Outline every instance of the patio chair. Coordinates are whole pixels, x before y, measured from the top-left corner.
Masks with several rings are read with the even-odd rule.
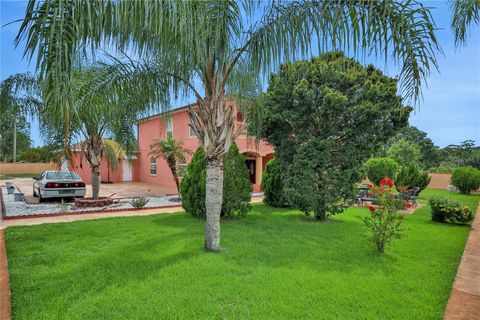
[[[420,188],[419,187],[415,187],[411,189],[404,192],[400,195],[402,199],[406,200],[407,202],[410,201],[415,207],[417,206],[416,199],[420,192]]]

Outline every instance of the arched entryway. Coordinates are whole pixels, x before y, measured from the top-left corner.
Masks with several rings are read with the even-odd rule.
[[[245,157],[245,163],[247,167],[252,185],[253,186],[253,190],[257,192],[261,191],[261,183],[262,177],[266,167],[266,165],[275,155],[272,153],[264,155],[251,151],[247,151],[243,153]]]

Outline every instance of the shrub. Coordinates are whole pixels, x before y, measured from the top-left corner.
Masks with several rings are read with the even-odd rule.
[[[410,164],[403,166],[399,171],[397,175],[396,182],[397,186],[402,186],[408,189],[412,189],[412,188],[416,187],[420,188],[419,192],[425,189],[429,183],[431,179],[427,172],[421,170],[419,166],[415,163],[410,163]]]
[[[197,217],[205,217],[206,215],[205,203],[206,183],[206,173],[205,152],[200,146],[196,151],[187,167],[180,185],[180,192],[182,200],[182,206],[187,213]]]
[[[264,193],[264,198],[263,202],[268,205],[275,207],[288,207],[288,201],[285,195],[284,190],[284,185],[281,176],[280,168],[276,159],[273,159],[267,163],[265,172],[263,173],[262,182],[262,189]]]
[[[141,197],[142,198],[137,198],[132,200],[131,203],[132,207],[137,208],[141,208],[145,206],[149,201],[149,199]]]
[[[226,155],[224,161],[224,173],[223,196],[221,215],[222,217],[239,218],[245,215],[250,211],[251,207],[250,201],[251,197],[252,187],[250,182],[248,170],[245,164],[244,156],[240,154],[237,145],[233,144]],[[180,191],[182,198],[182,205],[186,212],[194,216],[204,218],[206,215],[205,203],[206,185],[206,169],[205,154],[202,148],[198,148],[187,168],[183,179],[180,185]]]
[[[460,193],[466,194],[470,194],[471,192],[476,190],[480,188],[480,170],[470,166],[457,168],[453,170],[451,180],[452,184],[460,190]]]
[[[383,253],[386,245],[390,243],[395,239],[401,238],[401,224],[404,218],[404,216],[399,213],[398,208],[411,206],[411,204],[402,199],[394,196],[395,188],[393,181],[389,178],[385,178],[380,181],[380,188],[372,185],[370,187],[372,193],[376,194],[376,206],[369,205],[370,215],[362,220],[370,230],[372,238],[376,245],[378,252]]]
[[[398,168],[398,164],[395,160],[388,158],[371,158],[364,165],[367,176],[370,181],[377,185],[379,185],[380,180],[385,177],[388,177],[392,179],[395,179]]]
[[[453,223],[464,224],[468,223],[472,221],[474,217],[474,213],[468,206],[462,205],[462,203],[458,201],[453,200],[440,196],[434,196],[429,199],[429,204],[431,208],[431,212],[432,220],[439,222],[444,222]]]
[[[251,199],[252,188],[247,167],[245,164],[245,158],[243,154],[239,153],[239,150],[235,142],[230,148],[224,160],[224,171],[223,198],[221,215],[232,218],[240,218],[246,215],[250,211],[251,207],[250,201]]]

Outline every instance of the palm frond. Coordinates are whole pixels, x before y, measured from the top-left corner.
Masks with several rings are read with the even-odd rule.
[[[451,27],[455,35],[455,43],[457,46],[465,44],[467,38],[467,34],[469,27],[473,24],[480,24],[480,0],[451,0],[450,4],[453,14],[452,18]]]

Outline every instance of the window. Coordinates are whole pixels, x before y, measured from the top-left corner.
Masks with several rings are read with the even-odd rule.
[[[178,176],[183,178],[186,172],[187,166],[187,164],[179,164],[178,167]]]
[[[150,161],[150,175],[152,176],[156,176],[157,174],[157,163],[156,158],[152,157]]]
[[[196,133],[195,129],[190,126],[189,127],[189,133],[190,137],[198,136],[197,135],[197,131]]]
[[[167,121],[167,130],[166,134],[168,138],[172,138],[173,136],[173,122],[172,118],[168,118]]]

